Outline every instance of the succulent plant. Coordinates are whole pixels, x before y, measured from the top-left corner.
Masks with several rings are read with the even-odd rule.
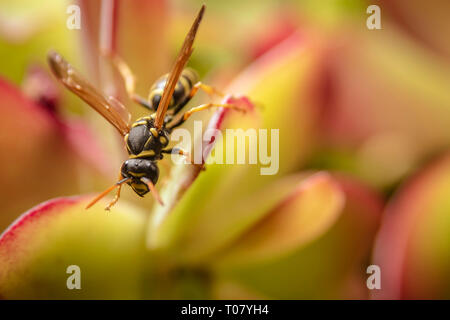
[[[382,3],[383,30],[366,30],[366,1],[292,1],[281,4],[268,0],[248,4],[210,2],[190,63],[206,81],[228,94],[222,101],[246,106],[246,114],[221,109],[195,117],[204,127],[223,131],[230,129],[279,129],[279,166],[275,175],[260,175],[261,165],[209,163],[216,150],[227,150],[224,139],[201,141],[206,150],[206,171],[194,165],[166,161],[157,186],[165,205],[156,204],[151,197],[139,198],[126,187],[119,202],[110,212],[104,210],[107,199],[85,210],[94,193],[111,184],[126,154],[121,137],[105,122],[57,83],[44,63],[47,50],[58,49],[101,90],[113,90],[136,117],[146,114],[127,98],[122,80],[99,54],[102,45],[120,55],[137,75],[137,91],[146,93],[154,80],[170,69],[171,58],[177,51],[198,4],[150,0],[109,2],[77,1],[82,14],[81,30],[67,30],[65,4],[48,0],[51,11],[44,11],[24,0],[14,5],[7,1],[0,2],[0,112],[0,196],[0,299],[373,299],[450,298],[450,210],[449,122],[450,104],[447,44],[435,36],[436,30],[431,17],[420,18],[420,38],[408,19],[420,5]],[[381,267],[381,289],[370,289],[366,283],[370,264]],[[73,269],[80,272],[80,289],[69,289]],[[437,2],[428,15],[437,15],[447,4]],[[207,95],[199,95],[191,104],[207,102]],[[15,33],[7,26],[21,24]],[[193,124],[184,127],[193,132]]]

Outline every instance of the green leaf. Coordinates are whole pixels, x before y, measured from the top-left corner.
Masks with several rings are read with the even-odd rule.
[[[253,261],[241,254],[244,264],[236,261],[215,270],[213,279],[219,282],[234,283],[250,292],[254,292],[263,297],[274,299],[367,299],[369,295],[366,283],[367,277],[366,270],[368,266],[374,238],[378,228],[383,203],[378,195],[360,183],[346,177],[333,175],[333,181],[339,185],[339,189],[345,194],[345,206],[333,223],[310,239],[292,251],[287,250],[284,254],[274,254],[274,259],[269,257]],[[238,239],[235,245],[237,249],[240,243]],[[254,257],[251,251],[248,257]],[[216,259],[222,258],[217,254]],[[242,241],[246,242],[243,236]]]
[[[144,285],[143,268],[145,262],[144,233],[144,216],[141,211],[122,202],[110,212],[103,210],[104,204],[95,206],[89,210],[84,209],[87,203],[83,197],[54,199],[39,205],[24,214],[0,236],[0,297],[8,299],[135,299],[142,297]],[[71,274],[67,274],[67,268],[72,265],[78,266],[81,271],[80,281],[81,289],[68,289],[67,282]]]
[[[290,194],[285,197],[252,227],[239,237],[231,247],[220,253],[218,257],[211,260],[215,268],[225,268],[231,265],[242,265],[260,263],[261,260],[274,259],[300,248],[321,235],[337,220],[344,206],[344,195],[332,177],[326,173],[317,173],[302,181],[300,180]]]

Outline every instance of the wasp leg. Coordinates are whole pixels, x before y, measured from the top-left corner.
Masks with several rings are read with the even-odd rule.
[[[185,98],[174,110],[173,114],[178,114],[179,111],[184,108],[184,107],[195,95],[198,91],[200,88],[204,91],[210,96],[216,95],[222,97],[225,95],[213,87],[202,83],[203,82],[197,82],[192,88],[190,92]]]
[[[169,148],[171,149],[161,150],[161,153],[172,154],[176,154],[180,155],[185,156],[188,163],[192,163],[192,160],[190,156],[190,153],[180,148]]]
[[[110,211],[110,210],[118,201],[120,197],[121,190],[123,183],[119,183],[121,184],[118,184],[116,194],[113,199],[105,208],[105,210]],[[120,181],[122,179],[122,175],[120,172],[119,175],[118,180]]]
[[[199,106],[193,108],[184,113],[183,118],[182,116],[183,121],[185,121],[193,114],[200,111],[206,110],[215,107],[229,108],[246,113],[246,109],[237,105],[231,104],[226,104],[206,103],[208,104],[203,104]]]
[[[201,170],[206,170],[205,165],[203,162],[200,164],[196,164],[192,159],[189,152],[186,151],[180,148],[173,148],[169,149],[163,150],[160,152],[169,154],[174,153],[176,154],[185,156],[188,163],[195,165],[200,166]]]
[[[113,53],[108,53],[110,54],[105,54],[111,61],[113,65],[119,72],[124,82],[127,93],[130,99],[151,111],[156,111],[152,107],[147,101],[147,100],[135,92],[136,80],[134,74],[124,60],[118,55]]]
[[[197,93],[199,89],[201,89],[211,96],[216,95],[222,97],[225,95],[213,87],[202,83],[203,82],[197,82],[192,88],[189,95],[189,98],[191,98]]]
[[[209,109],[215,107],[219,107],[228,108],[243,112],[245,113],[246,109],[242,107],[236,105],[230,104],[225,104],[207,103],[193,108],[185,112],[181,118],[169,124],[167,128],[170,130],[179,126],[185,122],[191,115],[197,112]]]

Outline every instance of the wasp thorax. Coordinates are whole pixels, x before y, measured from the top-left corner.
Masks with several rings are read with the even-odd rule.
[[[129,154],[133,158],[145,158],[153,160],[161,159],[161,152],[163,148],[167,147],[169,140],[169,132],[164,128],[157,130],[154,126],[153,118],[145,117],[137,120],[133,125],[129,133],[125,136],[125,140]]]

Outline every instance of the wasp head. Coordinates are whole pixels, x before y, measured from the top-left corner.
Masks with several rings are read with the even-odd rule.
[[[124,178],[130,178],[129,182],[127,182],[132,188],[139,196],[143,196],[150,191],[148,185],[142,180],[149,179],[155,185],[159,177],[159,171],[158,167],[155,162],[148,159],[127,159],[123,164],[121,169],[121,173]]]

